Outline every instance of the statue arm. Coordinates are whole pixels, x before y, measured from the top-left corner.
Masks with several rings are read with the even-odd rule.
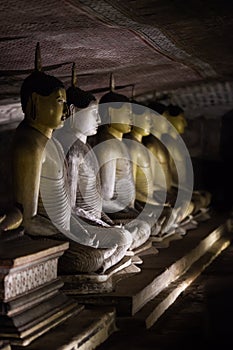
[[[103,199],[106,200],[110,200],[113,198],[114,194],[115,185],[116,167],[116,161],[115,159],[107,162],[102,166],[100,170],[100,174],[102,190]]]
[[[14,177],[13,181],[14,185],[14,189],[15,201],[23,211],[23,226],[29,221],[37,214],[37,209],[39,192],[40,178],[42,162],[43,150],[39,149],[36,147],[31,148],[27,145],[20,147],[18,147],[15,149],[13,161],[13,167]]]
[[[0,228],[5,231],[16,229],[23,223],[24,227],[26,222],[36,215],[37,211],[41,165],[41,152],[34,150],[33,151],[27,146],[21,145],[17,145],[14,150],[13,163],[13,190],[14,194],[15,206],[8,212],[0,217]]]
[[[153,205],[159,205],[159,203],[153,198],[153,194],[154,190],[152,173],[149,154],[147,150],[146,153],[143,147],[143,150],[141,144],[137,149],[133,148],[130,149],[130,153],[133,166],[133,174],[136,190],[136,199],[142,202],[147,203]]]
[[[148,150],[150,161],[153,181],[154,191],[169,191],[172,185],[172,181],[170,165],[170,158],[169,153],[168,151],[160,141],[159,139],[153,138],[152,142],[148,142],[145,144]]]
[[[153,198],[153,194],[154,190],[152,176],[151,168],[150,167],[146,167],[138,166],[136,180],[136,199],[142,202],[147,203],[153,205],[159,205],[159,203]]]
[[[70,193],[71,207],[74,208],[76,207],[76,202],[78,183],[79,172],[79,168],[77,165],[76,159],[74,159],[69,155],[67,159],[68,162],[67,173],[69,188]]]
[[[116,170],[116,159],[106,161],[100,170],[100,174],[102,191],[103,201],[103,210],[106,212],[113,211],[113,212],[122,210],[125,207],[116,199],[118,198],[114,198],[115,192]]]

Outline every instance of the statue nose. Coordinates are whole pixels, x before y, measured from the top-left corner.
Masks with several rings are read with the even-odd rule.
[[[129,116],[129,124],[132,125],[133,125],[134,121],[134,118],[132,113],[130,111]]]
[[[99,114],[98,112],[97,119],[97,124],[100,125],[101,123],[101,119]]]
[[[64,103],[63,112],[63,117],[64,115],[66,119],[70,117],[71,113],[69,106],[68,107],[67,103]]]

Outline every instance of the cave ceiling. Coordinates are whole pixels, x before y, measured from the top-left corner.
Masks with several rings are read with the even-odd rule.
[[[114,74],[116,89],[121,88],[121,92],[131,97],[133,85],[137,99],[145,102],[153,99],[180,104],[192,116],[205,113],[216,116],[233,107],[233,2],[226,0],[219,1],[215,0],[149,0],[145,1],[137,0],[102,0],[98,1],[86,0],[20,0],[1,0],[0,5],[1,20],[0,27],[0,119],[13,119],[21,114],[19,92],[23,79],[34,69],[34,55],[36,43],[40,43],[43,70],[61,79],[68,88],[70,81],[72,62],[76,63],[78,86],[83,89],[92,91],[99,97],[108,90],[110,73]]]

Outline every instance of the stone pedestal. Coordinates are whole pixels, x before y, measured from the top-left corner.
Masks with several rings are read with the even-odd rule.
[[[32,240],[25,236],[13,240],[1,242],[0,249],[0,339],[6,339],[10,341],[11,345],[16,344],[24,347],[46,332],[80,311],[84,307],[79,307],[76,301],[70,299],[59,290],[64,285],[57,276],[57,269],[58,259],[68,247],[68,243],[51,241],[52,240]]]
[[[137,248],[131,251],[127,251],[124,257],[116,264],[108,269],[103,273],[80,273],[78,274],[66,273],[66,266],[69,266],[69,260],[67,259],[64,266],[60,260],[60,268],[58,269],[58,273],[64,283],[64,287],[62,288],[65,294],[73,296],[78,295],[96,294],[107,293],[111,292],[115,289],[116,285],[119,281],[132,275],[140,272],[141,270],[139,266],[143,263],[142,259],[138,255],[146,253],[149,249],[153,249],[154,254],[159,252],[152,246],[152,242],[149,238],[144,244]],[[69,257],[70,261],[72,261],[70,255]]]
[[[64,283],[63,291],[68,295],[73,296],[78,295],[97,294],[108,293],[113,291],[117,282],[125,277],[129,276],[136,273],[140,272],[140,268],[136,266],[141,262],[135,261],[135,256],[134,255],[130,256],[125,256],[120,262],[109,269],[103,274],[93,273],[87,274],[65,275],[61,275],[61,278]]]

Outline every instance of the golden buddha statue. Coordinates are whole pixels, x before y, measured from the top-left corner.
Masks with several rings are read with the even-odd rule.
[[[152,212],[148,213],[144,216],[140,212],[135,206],[135,185],[133,175],[132,161],[127,147],[122,136],[131,131],[132,117],[131,105],[129,99],[124,95],[116,93],[113,88],[110,91],[101,97],[99,104],[99,108],[102,121],[104,125],[101,128],[97,133],[96,144],[94,149],[97,156],[100,168],[100,176],[102,187],[103,205],[103,209],[115,223],[124,224],[127,229],[131,226],[138,227],[147,239],[152,232],[152,227],[156,221]]]
[[[150,152],[149,153],[152,175],[154,190],[153,197],[159,201],[164,198],[166,192],[166,201],[173,205],[174,203],[174,198],[169,195],[172,183],[172,177],[170,167],[170,157],[169,152],[165,146],[161,141],[161,136],[168,131],[165,119],[159,118],[159,126],[158,128],[156,116],[163,113],[165,109],[164,105],[157,103],[152,106],[147,106],[150,108],[151,118],[151,122],[150,133],[142,137],[142,142],[147,148]]]
[[[154,195],[159,201],[160,193],[166,191],[167,195],[167,200],[173,208],[176,205],[178,213],[176,220],[177,224],[185,229],[195,228],[197,226],[197,222],[193,219],[193,215],[198,212],[198,208],[195,203],[196,192],[192,191],[192,183],[188,179],[192,177],[186,173],[192,173],[192,169],[188,170],[187,154],[185,152],[179,135],[183,133],[187,124],[183,111],[179,108],[169,108],[170,114],[165,105],[158,103],[154,103],[147,106],[150,108],[152,115],[152,121],[151,134],[143,138],[143,144],[149,149],[154,181],[157,182],[153,184],[156,188]],[[158,172],[159,167],[166,179],[166,187],[161,189],[159,171]],[[198,221],[200,221],[207,218],[206,210],[202,208],[198,215]],[[181,193],[181,200],[177,203],[177,199],[178,193]],[[179,183],[178,180],[178,173],[177,168],[179,171]],[[176,119],[175,115],[179,115],[180,116]],[[181,207],[181,210],[179,214],[179,207]],[[166,120],[170,122],[169,124]]]
[[[170,150],[172,154],[170,154],[168,144],[162,142],[162,136],[171,134],[170,125],[165,118],[161,116],[167,107],[158,103],[154,103],[153,105],[149,105],[151,116],[151,132],[149,135],[142,137],[142,142],[149,151],[153,182],[153,196],[157,201],[161,201],[162,198],[166,197],[166,202],[170,204],[172,208],[176,208],[173,212],[174,220],[174,224],[179,224],[178,232],[180,232],[182,226],[181,223],[185,217],[186,228],[189,221],[189,228],[196,227],[196,223],[191,224],[192,217],[188,216],[192,213],[194,206],[190,201],[192,186],[187,186],[187,188],[191,187],[190,191],[186,191],[188,194],[183,193],[182,199],[176,204],[178,191],[173,186],[173,178],[171,168],[171,159],[177,152],[177,147],[182,149],[182,145],[173,143]],[[185,172],[187,172],[184,163],[183,153],[179,163],[179,169],[180,177],[185,177]]]
[[[159,195],[156,196],[158,188],[155,185],[155,179],[158,184],[158,180],[153,172],[150,155],[147,148],[142,144],[142,139],[150,134],[151,126],[151,111],[146,107],[137,103],[137,102],[133,100],[131,101],[134,120],[131,132],[125,135],[125,140],[130,140],[132,141],[127,143],[132,162],[135,186],[136,188],[136,201],[143,207],[146,205],[147,210],[151,210],[161,226],[160,236],[171,234],[171,232],[175,232],[175,228],[173,224],[175,220],[174,211],[166,201],[166,191],[160,191]],[[161,173],[159,185],[164,188],[165,179],[163,174]]]
[[[184,133],[187,126],[187,122],[185,118],[183,109],[178,106],[173,105],[169,105],[164,111],[163,116],[171,123],[174,128],[170,128],[169,132],[170,133],[162,136],[162,140],[168,143],[172,144],[176,143],[178,137]],[[197,217],[197,214],[205,218],[205,213],[211,202],[211,195],[208,191],[202,190],[196,190],[198,191],[193,191],[190,206],[191,213]],[[171,170],[173,187],[177,188],[179,181],[176,169],[178,166],[182,166],[183,159],[183,155],[179,152],[179,148],[177,146],[175,154],[174,152],[175,157],[170,158],[170,168]],[[199,214],[203,213],[203,215]],[[191,210],[192,205],[192,212]]]
[[[44,150],[47,140],[51,137],[53,129],[61,127],[65,119],[66,111],[65,105],[66,95],[63,83],[54,77],[45,74],[40,71],[40,63],[39,46],[37,43],[35,66],[35,70],[30,76],[26,78],[21,88],[21,99],[22,107],[25,117],[16,130],[14,139],[13,156],[13,167],[14,179],[13,177],[15,207],[12,211],[4,216],[1,223],[3,230],[9,231],[18,227],[22,223],[26,229],[32,218],[36,215],[39,192],[39,180]]]
[[[15,201],[23,216],[23,225],[27,234],[31,236],[44,236],[55,239],[70,240],[71,244],[75,243],[74,250],[65,252],[64,259],[70,254],[75,257],[70,265],[68,271],[94,272],[99,270],[104,271],[112,264],[111,255],[119,248],[118,241],[126,251],[131,243],[131,236],[124,233],[113,234],[112,240],[107,241],[105,237],[96,233],[96,229],[88,230],[83,227],[77,216],[72,213],[69,192],[67,185],[67,176],[63,150],[59,142],[52,136],[53,130],[62,127],[68,114],[66,99],[66,91],[62,82],[56,78],[42,72],[40,67],[37,63],[34,72],[24,80],[21,89],[21,99],[22,107],[25,117],[16,130],[14,141],[14,153],[13,160]],[[40,62],[37,49],[36,56],[36,62]]]

